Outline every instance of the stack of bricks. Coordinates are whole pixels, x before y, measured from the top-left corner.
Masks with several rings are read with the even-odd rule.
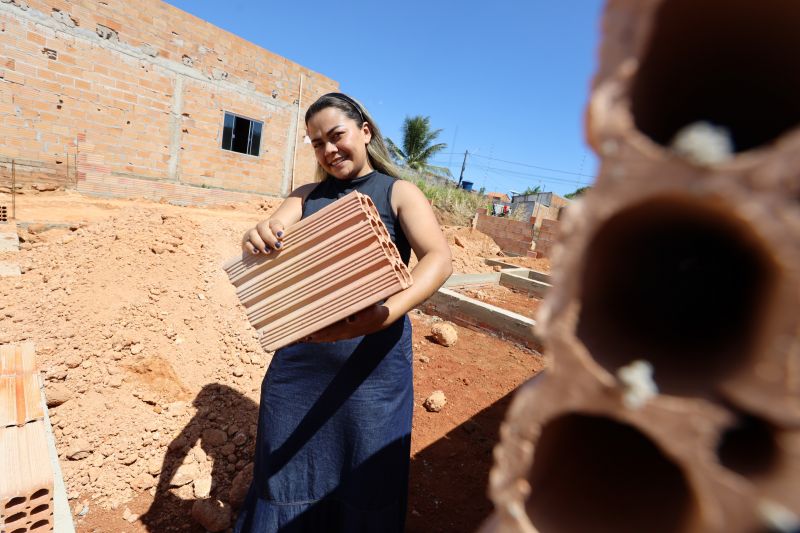
[[[224,267],[236,289],[252,326],[258,331],[262,347],[269,351],[285,346],[385,299],[411,285],[412,279],[370,198],[354,191],[286,229],[281,251],[265,256],[244,255],[226,263]]]
[[[528,222],[514,220],[504,217],[498,217],[485,214],[484,210],[479,210],[477,215],[476,229],[491,237],[504,252],[519,256],[537,256],[531,251],[531,247],[533,240],[533,225]]]
[[[800,205],[800,176],[797,171],[800,144],[797,67],[785,50],[798,46],[799,4],[767,0],[754,10],[747,2],[671,0],[611,0],[606,7],[603,44],[587,117],[589,141],[601,159],[599,178],[591,191],[565,214],[561,243],[555,248],[554,283],[537,322],[550,363],[548,371],[520,388],[502,425],[489,491],[496,509],[483,531],[561,533],[596,531],[633,532],[787,532],[800,530]]]
[[[0,531],[18,533],[41,533],[53,530],[53,475],[48,451],[43,409],[40,390],[41,386],[38,371],[35,366],[33,344],[0,346]]]

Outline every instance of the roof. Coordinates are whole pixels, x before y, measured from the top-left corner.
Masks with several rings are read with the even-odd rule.
[[[490,198],[496,198],[504,202],[510,202],[510,199],[508,195],[504,193],[496,192],[489,192],[485,195]]]

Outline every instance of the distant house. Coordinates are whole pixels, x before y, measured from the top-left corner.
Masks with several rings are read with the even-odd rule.
[[[570,200],[566,199],[551,192],[544,192],[525,195],[514,195],[511,200],[511,210],[516,219],[524,220],[535,219],[535,230],[541,226],[543,220],[559,220],[563,209],[569,205]]]
[[[492,203],[500,202],[505,203],[509,203],[512,201],[507,194],[496,192],[489,192],[485,195],[491,199]]]

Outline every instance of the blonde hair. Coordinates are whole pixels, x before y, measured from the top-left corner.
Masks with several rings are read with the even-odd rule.
[[[317,113],[325,108],[332,107],[339,109],[348,117],[360,125],[367,121],[371,132],[371,140],[366,146],[368,158],[371,166],[377,171],[395,178],[401,178],[400,169],[394,164],[379,128],[372,117],[363,105],[354,99],[342,93],[329,93],[322,96],[311,105],[305,113],[305,124]],[[320,182],[326,179],[329,175],[317,161],[315,176],[315,181]]]

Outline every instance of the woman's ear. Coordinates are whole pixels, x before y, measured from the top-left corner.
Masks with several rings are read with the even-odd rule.
[[[361,128],[363,135],[364,133],[365,140],[365,144],[368,144],[371,140],[372,135],[370,123],[364,121]]]

